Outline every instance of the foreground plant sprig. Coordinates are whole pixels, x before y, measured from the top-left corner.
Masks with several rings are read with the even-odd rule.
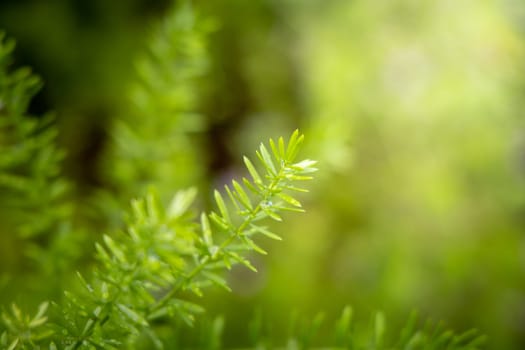
[[[295,130],[286,145],[281,137],[277,142],[270,140],[269,149],[262,143],[256,154],[262,167],[259,171],[249,158],[245,157],[244,161],[252,179],[242,178],[242,184],[234,180],[225,187],[225,195],[215,190],[214,197],[218,210],[201,214],[199,225],[194,221],[190,208],[196,193],[192,190],[179,192],[168,207],[164,209],[153,190],[143,199],[133,201],[131,215],[125,230],[113,236],[104,235],[104,244],[96,244],[97,256],[100,265],[89,284],[79,273],[79,279],[84,288],[84,295],[66,292],[66,306],[63,311],[60,334],[67,334],[68,349],[98,347],[105,348],[118,347],[142,334],[148,334],[160,348],[161,342],[154,334],[152,324],[170,318],[179,318],[189,324],[193,323],[194,315],[203,311],[200,306],[189,301],[187,292],[201,296],[203,288],[214,284],[229,289],[220,273],[238,262],[255,271],[245,254],[252,251],[266,254],[254,241],[253,236],[259,234],[275,239],[281,238],[260,223],[267,217],[281,222],[282,211],[303,211],[300,203],[291,193],[307,191],[295,185],[299,182],[312,179],[310,174],[316,171],[313,160],[294,161],[305,137]]]

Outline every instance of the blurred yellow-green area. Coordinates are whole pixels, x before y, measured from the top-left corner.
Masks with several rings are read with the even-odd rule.
[[[155,169],[166,195],[188,186],[198,185],[204,207],[210,191],[242,171],[242,154],[252,155],[259,142],[300,129],[307,137],[303,156],[319,160],[319,171],[309,193],[302,196],[306,214],[285,216],[284,223],[272,227],[284,237],[283,242],[260,241],[270,254],[251,257],[260,272],[256,274],[235,267],[228,277],[233,293],[213,289],[204,300],[210,315],[221,314],[226,318],[225,343],[242,346],[248,336],[241,332],[258,308],[279,328],[284,328],[294,310],[307,317],[320,311],[336,316],[349,303],[363,319],[377,310],[384,310],[393,328],[403,324],[412,309],[433,320],[444,320],[455,329],[479,328],[488,338],[487,349],[524,349],[525,341],[525,2],[514,0],[453,1],[449,0],[217,0],[192,2],[193,9],[206,23],[206,71],[196,82],[199,97],[187,105],[195,115],[187,114],[189,152],[178,165],[188,169]],[[99,213],[119,205],[99,193],[111,187],[125,204],[138,192],[125,186],[132,177],[116,159],[112,136],[120,119],[152,126],[162,113],[141,114],[130,101],[130,90],[141,76],[140,65],[135,64],[149,45],[150,34],[174,4],[167,0],[143,1],[5,0],[0,3],[0,27],[16,40],[15,65],[31,66],[46,84],[30,105],[32,115],[54,110],[59,128],[59,145],[67,151],[63,172],[75,188],[75,199],[87,213],[79,215],[90,229],[86,255],[90,255],[95,241],[119,222]],[[17,270],[16,245],[0,223],[0,244],[4,244],[1,273]],[[6,301],[17,296],[12,290],[3,294]],[[147,131],[154,140],[157,130],[153,126]]]

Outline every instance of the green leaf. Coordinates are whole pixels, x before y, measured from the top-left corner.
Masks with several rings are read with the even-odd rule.
[[[223,186],[225,187],[226,192],[228,195],[230,199],[230,201],[234,204],[235,208],[239,214],[240,213],[242,212],[242,211],[240,207],[236,198],[233,193],[230,189],[228,185]]]
[[[290,207],[279,205],[275,205],[272,207],[276,210],[293,212],[300,213],[302,213],[306,211],[302,208],[294,207]]]
[[[222,217],[226,223],[227,223],[229,227],[232,223],[226,206],[222,196],[219,191],[215,190],[214,193],[215,200],[216,202]]]
[[[304,170],[310,168],[314,165],[318,163],[316,162],[318,161],[307,159],[304,160],[299,162],[292,165],[291,166],[292,169],[299,170]],[[318,169],[312,169],[315,171]]]
[[[282,221],[282,218],[270,208],[262,205],[263,206],[261,206],[264,213],[274,220],[280,222]]]
[[[352,322],[353,311],[351,307],[346,306],[343,310],[341,317],[337,320],[335,331],[336,344],[334,345],[345,347],[351,347],[351,338],[350,329]]]
[[[131,202],[133,215],[137,220],[141,222],[146,220],[147,216],[145,205],[145,203],[143,199],[133,199]]]
[[[152,312],[148,315],[148,319],[149,321],[153,321],[166,316],[169,315],[170,311],[170,307],[168,306],[165,306],[161,307]]]
[[[278,193],[277,196],[282,199],[286,202],[292,205],[297,207],[301,207],[302,206],[300,202],[292,197],[284,193]]]
[[[244,155],[243,159],[246,166],[253,180],[256,184],[258,183],[262,183],[262,180],[259,174],[250,160],[245,156]]]
[[[231,292],[231,289],[227,284],[226,280],[220,276],[214,273],[206,271],[203,271],[203,276],[210,280],[211,281],[218,286],[226,290],[227,291]]]
[[[212,233],[209,221],[207,216],[205,213],[201,213],[201,226],[203,234],[203,239],[205,243],[208,247],[212,247],[213,243]]]
[[[77,271],[76,274],[80,281],[82,286],[90,293],[93,293],[94,291],[91,285],[87,283],[87,282],[83,277],[79,271]]]
[[[279,161],[281,160],[283,156],[280,153],[277,146],[276,145],[273,139],[270,139],[269,141],[272,152],[276,160]]]
[[[38,342],[45,339],[50,337],[51,336],[55,333],[53,330],[49,329],[34,332],[36,331],[33,331],[33,335],[32,339],[37,342]]]
[[[197,188],[191,188],[185,191],[180,191],[175,195],[170,204],[167,213],[169,218],[177,218],[181,216],[188,211],[188,210],[193,203],[197,194]]]
[[[120,311],[127,317],[132,321],[137,324],[139,324],[146,327],[148,326],[148,323],[145,318],[136,312],[125,305],[118,302],[117,306]]]
[[[226,221],[220,216],[216,213],[215,212],[211,212],[209,216],[210,219],[214,222],[221,228],[224,230],[229,230],[230,227]]]
[[[110,264],[111,260],[110,256],[109,255],[103,246],[97,242],[96,244],[95,242],[95,248],[98,254],[99,259],[106,264]]]
[[[278,173],[277,172],[270,155],[267,150],[265,146],[261,142],[260,148],[260,152],[256,152],[256,154],[263,165],[272,175],[276,175]]]
[[[126,263],[126,260],[124,252],[121,248],[117,246],[116,242],[109,236],[104,234],[103,239],[106,245],[114,256],[122,263]]]
[[[195,319],[193,315],[183,312],[179,312],[178,315],[188,327],[193,327]],[[196,294],[198,294],[197,292]]]
[[[7,349],[8,350],[14,350],[16,347],[19,341],[19,338],[17,338],[14,340],[13,341]]]
[[[267,255],[267,252],[256,244],[255,243],[254,241],[249,238],[245,236],[243,236],[242,239],[247,245],[255,251],[263,255]]]
[[[286,159],[290,162],[292,162],[295,158],[297,154],[299,147],[302,143],[304,139],[304,135],[300,135],[298,130],[295,130],[290,138],[286,152]]]
[[[44,302],[39,305],[38,311],[29,324],[29,328],[34,328],[39,326],[43,324],[47,321],[47,317],[45,316],[44,315],[49,305],[49,303],[48,302]]]
[[[15,317],[16,320],[20,322],[23,322],[23,318],[21,310],[19,309],[17,305],[13,303],[14,304],[11,304],[12,313]]]
[[[401,347],[410,344],[410,340],[414,333],[416,328],[416,325],[418,317],[416,312],[412,312],[410,315],[408,320],[406,324],[402,330],[400,335],[400,339],[398,343],[397,347]]]
[[[285,176],[288,180],[299,181],[304,181],[311,180],[314,178],[310,176],[297,175],[295,174],[285,174]]]
[[[381,348],[383,344],[384,335],[385,331],[385,318],[383,313],[379,312],[378,312],[375,317],[374,326],[374,330],[375,346],[379,348]]]
[[[155,192],[155,188],[149,188],[146,198],[147,217],[149,218],[150,222],[157,223],[160,221],[164,213],[161,209],[161,205],[159,201],[158,195]],[[179,192],[182,193],[184,192]]]
[[[250,261],[242,257],[236,253],[234,252],[230,252],[230,251],[226,253],[229,256],[235,261],[245,266],[249,269],[253,271],[253,272],[257,272],[257,270],[250,262]]]
[[[268,230],[264,227],[259,226],[255,225],[251,225],[251,228],[258,232],[259,232],[265,236],[274,240],[282,240],[282,238],[276,234]]]
[[[223,257],[223,262],[228,270],[231,270],[232,266],[232,264],[229,258],[229,255],[228,254],[224,254]]]
[[[232,183],[233,187],[234,187],[236,192],[235,192],[238,196],[238,198],[244,206],[248,209],[253,210],[253,207],[250,200],[248,196],[242,187],[237,181],[233,180]]]
[[[309,190],[293,186],[289,185],[284,185],[283,188],[284,189],[292,191],[300,192],[305,193],[309,192]]]
[[[181,306],[183,309],[195,314],[200,314],[205,312],[205,309],[201,306],[195,303],[184,300],[178,299],[177,298],[174,302]]]
[[[253,193],[256,195],[262,195],[262,191],[264,188],[260,182],[258,186],[256,183],[257,187],[252,184],[248,179],[244,178],[243,177],[243,182],[248,189]]]
[[[107,301],[109,298],[109,288],[108,283],[104,282],[100,284],[100,290],[101,296],[104,301]]]

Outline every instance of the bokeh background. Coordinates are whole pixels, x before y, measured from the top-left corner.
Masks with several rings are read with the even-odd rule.
[[[524,349],[525,341],[525,3],[517,0],[451,1],[379,0],[221,0],[192,2],[193,8],[206,22],[203,38],[193,54],[205,68],[194,85],[195,95],[191,99],[183,133],[176,134],[192,152],[181,158],[177,169],[154,168],[163,192],[170,193],[193,184],[200,188],[204,207],[208,191],[242,172],[241,156],[252,152],[261,140],[288,134],[298,126],[308,139],[304,155],[319,160],[319,175],[305,199],[306,215],[288,217],[274,229],[285,237],[284,242],[262,242],[271,254],[252,257],[260,273],[256,274],[235,268],[229,277],[234,292],[213,291],[207,301],[208,313],[226,316],[226,344],[242,345],[249,336],[239,331],[261,309],[277,329],[283,328],[294,309],[307,316],[322,311],[335,316],[349,303],[364,317],[382,309],[393,327],[402,324],[412,309],[460,330],[476,327],[489,336],[488,349]],[[87,212],[80,221],[89,223],[91,243],[119,221],[103,215],[119,205],[102,191],[109,189],[125,202],[136,194],[137,175],[130,175],[133,165],[120,160],[113,136],[120,120],[137,121],[154,138],[164,115],[129,102],[135,83],[141,76],[140,58],[150,43],[150,35],[175,2],[165,0],[145,1],[0,0],[0,27],[17,40],[16,65],[30,65],[46,83],[29,108],[34,115],[54,110],[59,128],[59,144],[67,151],[64,173],[74,186],[76,199]]]

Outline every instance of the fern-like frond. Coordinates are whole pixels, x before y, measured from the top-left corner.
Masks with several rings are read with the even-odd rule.
[[[3,34],[0,34],[0,195],[1,199],[0,204],[3,222],[10,222],[22,236],[27,237],[43,235],[55,229],[62,220],[69,215],[70,207],[62,200],[67,188],[67,183],[59,174],[64,152],[56,147],[55,142],[57,131],[52,124],[52,116],[37,117],[29,116],[27,110],[31,99],[41,86],[41,81],[26,68],[11,70],[11,57],[15,41],[5,39]]]
[[[300,202],[288,193],[299,190],[292,185],[297,182],[311,179],[310,174],[317,170],[313,167],[315,161],[305,160],[295,163],[295,158],[304,138],[299,132],[294,131],[285,150],[283,138],[279,138],[280,149],[276,148],[274,140],[270,140],[271,147],[274,151],[272,157],[263,143],[256,153],[264,171],[262,176],[248,157],[243,158],[253,181],[243,178],[243,186],[233,179],[231,186],[225,185],[225,191],[228,197],[230,206],[235,208],[235,211],[229,208],[223,194],[216,190],[214,194],[217,210],[210,213],[201,215],[200,226],[200,235],[196,246],[198,251],[191,269],[182,276],[160,300],[150,307],[150,312],[154,315],[163,315],[169,313],[169,302],[181,291],[190,290],[200,296],[202,287],[212,283],[228,289],[226,282],[216,271],[239,263],[254,271],[254,267],[245,257],[247,252],[253,251],[263,254],[267,253],[253,241],[253,236],[259,234],[275,239],[281,239],[278,235],[269,231],[267,227],[261,224],[261,220],[268,218],[281,221],[281,211],[303,211]]]
[[[126,201],[131,197],[144,196],[149,185],[153,185],[161,191],[161,197],[179,188],[197,185],[204,173],[203,158],[194,135],[205,128],[205,118],[199,114],[200,84],[208,69],[207,39],[209,28],[206,20],[196,13],[189,1],[180,1],[155,28],[145,51],[136,61],[136,78],[131,88],[128,108],[124,108],[110,131],[112,143],[104,161],[108,164],[102,168],[108,170],[107,178],[118,192],[117,197]]]
[[[30,101],[42,85],[40,79],[27,68],[12,69],[11,58],[15,45],[13,40],[6,39],[0,32],[0,219],[2,225],[0,234],[4,237],[4,245],[9,246],[9,240],[21,248],[17,262],[12,263],[20,273],[10,277],[20,280],[21,284],[28,283],[27,273],[38,271],[44,277],[54,276],[53,283],[42,284],[40,290],[48,294],[55,294],[57,289],[62,290],[63,281],[59,276],[69,272],[72,264],[81,254],[80,243],[83,237],[80,230],[72,234],[71,220],[74,207],[71,197],[70,182],[60,173],[65,152],[56,145],[58,130],[51,115],[31,116],[28,111]]]
[[[246,258],[247,253],[253,251],[265,253],[253,240],[253,235],[260,234],[276,239],[281,238],[263,225],[262,220],[268,218],[280,221],[282,211],[304,211],[292,193],[303,190],[296,186],[297,182],[311,179],[315,162],[310,160],[294,161],[304,138],[295,130],[286,146],[282,137],[277,143],[270,139],[271,154],[263,143],[257,152],[260,165],[259,169],[245,156],[245,163],[253,180],[243,179],[243,185],[234,180],[231,186],[225,186],[225,196],[218,191],[214,192],[217,209],[209,213],[202,213],[198,222],[193,221],[190,209],[196,190],[180,191],[166,208],[162,205],[152,190],[146,198],[134,201],[126,230],[115,235],[104,235],[104,244],[96,244],[97,256],[100,263],[91,282],[87,283],[80,274],[79,279],[85,291],[82,297],[72,293],[66,293],[67,302],[64,311],[63,329],[60,334],[65,331],[74,348],[89,347],[94,345],[104,347],[117,347],[143,333],[150,335],[156,344],[161,344],[152,331],[153,325],[165,319],[178,318],[189,324],[193,323],[195,315],[203,311],[202,307],[190,301],[187,292],[201,296],[204,288],[214,284],[229,289],[221,273],[234,264],[240,263],[251,269],[256,270]]]

